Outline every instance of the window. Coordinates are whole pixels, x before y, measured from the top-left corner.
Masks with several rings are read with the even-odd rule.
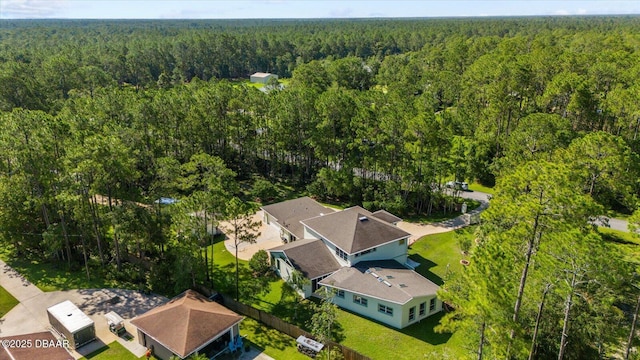
[[[409,321],[411,321],[415,320],[415,306],[409,309]]]
[[[353,295],[353,302],[366,307],[368,302],[367,299],[357,295]]]
[[[426,311],[426,302],[424,302],[419,305],[419,314],[420,316],[424,316]]]
[[[336,296],[340,298],[344,298],[345,296],[345,294],[344,290],[338,290],[336,294]]]
[[[376,248],[371,248],[373,249],[369,249],[356,254],[355,253],[355,257],[357,257],[365,255],[376,251]]]
[[[336,255],[337,256],[341,258],[345,261],[347,261],[347,254],[343,251],[340,249],[336,247],[335,253]]]
[[[398,240],[400,241],[398,242],[400,246],[404,245],[406,241],[406,239],[400,239],[402,240]]]
[[[393,316],[393,308],[380,304],[379,303],[378,310],[379,312],[392,316]]]
[[[430,312],[433,312],[435,309],[436,304],[436,300],[437,299],[433,298],[430,300],[430,304],[429,306]]]
[[[281,270],[280,259],[277,259],[276,263],[277,265],[277,269],[280,270]]]

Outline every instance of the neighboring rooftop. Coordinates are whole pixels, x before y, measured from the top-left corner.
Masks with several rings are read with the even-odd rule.
[[[361,262],[352,267],[344,267],[334,273],[330,276],[320,281],[320,284],[400,304],[404,304],[416,297],[435,295],[439,287],[434,283],[412,270],[407,269],[395,260],[385,260],[381,261],[367,261]]]
[[[183,358],[188,356],[219,336],[225,333],[229,328],[242,321],[243,317],[215,302],[192,290],[188,290],[168,302],[145,313],[132,320],[132,324],[174,353]]]
[[[302,223],[347,253],[352,254],[410,236],[410,234],[387,222],[379,219],[367,210],[358,206],[341,211],[318,217],[306,219]]]
[[[333,214],[334,210],[325,207],[308,197],[303,197],[274,204],[264,206],[261,208],[274,218],[280,226],[286,229],[299,239],[304,239],[304,229],[300,221],[325,214]]]
[[[30,344],[30,346],[22,346],[8,347],[0,346],[0,360],[31,360],[36,359],[59,360],[74,360],[74,357],[63,347],[57,345],[64,345],[50,332],[40,332],[36,333],[5,337],[0,337],[0,342],[4,342],[5,340],[14,341],[18,344]]]
[[[320,239],[303,239],[270,249],[270,251],[283,251],[293,266],[309,279],[314,279],[331,273],[341,268],[341,266],[327,247]]]
[[[395,224],[401,221],[402,221],[402,219],[390,213],[385,210],[380,210],[373,212],[371,215],[379,219],[387,222],[393,224]]]

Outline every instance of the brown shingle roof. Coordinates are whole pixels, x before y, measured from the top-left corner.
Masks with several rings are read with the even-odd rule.
[[[133,319],[131,323],[143,332],[156,340],[178,356],[184,358],[224,333],[230,328],[241,321],[243,317],[217,303],[212,301],[196,292],[191,290],[187,290],[167,303],[153,309]]]
[[[403,304],[416,297],[435,295],[439,287],[434,283],[412,270],[407,269],[395,260],[386,260],[382,261],[369,261],[361,262],[352,267],[343,267],[319,283],[325,285],[368,296],[396,303]]]
[[[299,239],[304,238],[304,229],[300,221],[325,214],[330,214],[334,212],[333,210],[325,207],[308,197],[303,197],[295,199],[289,200],[282,202],[261,207],[263,210],[275,218],[280,226],[286,229]]]
[[[5,340],[16,340],[19,344],[28,345],[23,347],[16,347],[6,348],[0,345],[0,360],[31,360],[36,359],[59,360],[74,360],[74,358],[64,347],[58,346],[58,340],[49,332],[34,333],[0,338],[0,341]],[[44,347],[45,343],[54,346]]]
[[[372,213],[372,216],[392,224],[395,223],[402,221],[402,219],[390,213],[385,210],[379,210]]]
[[[305,275],[309,279],[313,279],[333,272],[341,268],[341,266],[324,243],[320,240],[316,239],[303,239],[270,249],[270,251],[283,251],[294,267]]]
[[[410,236],[410,234],[384,221],[372,216],[370,212],[363,208],[356,206],[339,212],[304,220],[302,223],[347,253],[352,254],[368,249],[396,240]]]

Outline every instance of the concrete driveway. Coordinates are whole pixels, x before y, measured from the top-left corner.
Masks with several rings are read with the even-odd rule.
[[[249,260],[258,251],[262,249],[267,250],[283,244],[279,232],[275,227],[262,222],[263,216],[263,211],[261,210],[252,216],[252,220],[260,223],[259,234],[256,243],[251,244],[247,243],[241,243],[238,247],[238,258],[242,260]],[[236,248],[234,242],[233,235],[231,234],[232,228],[228,222],[222,221],[220,224],[220,229],[225,233],[230,235],[225,238],[225,247],[234,257]]]

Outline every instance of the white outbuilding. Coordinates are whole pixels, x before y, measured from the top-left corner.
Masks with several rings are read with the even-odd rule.
[[[278,79],[278,76],[274,74],[261,72],[256,72],[250,76],[250,81],[253,83],[261,83],[265,84],[272,78]]]

